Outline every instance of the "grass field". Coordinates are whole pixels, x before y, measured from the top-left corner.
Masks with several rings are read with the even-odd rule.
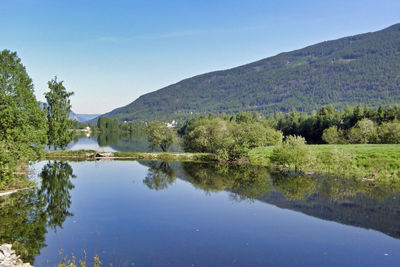
[[[400,178],[398,174],[400,170],[400,145],[396,144],[387,145],[373,144],[359,144],[357,145],[309,145],[308,147],[317,159],[324,153],[327,153],[335,150],[349,154],[354,158],[353,166],[354,168],[354,173],[359,172],[361,176],[376,176],[395,177]],[[261,147],[253,149],[249,153],[249,161],[254,165],[271,166],[270,158],[273,152],[274,147]],[[317,169],[317,164],[315,164],[315,165]]]

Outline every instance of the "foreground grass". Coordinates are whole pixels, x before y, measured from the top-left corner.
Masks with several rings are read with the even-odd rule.
[[[385,144],[359,144],[355,145],[309,145],[308,147],[317,160],[307,169],[313,172],[319,173],[328,172],[333,173],[336,169],[340,175],[344,173],[340,171],[343,167],[343,160],[339,165],[332,164],[328,167],[325,163],[318,162],[318,159],[333,151],[337,151],[349,155],[351,159],[351,166],[346,167],[346,174],[353,176],[358,176],[365,179],[396,180],[400,180],[399,172],[400,170],[400,145],[396,144],[387,145]],[[249,159],[252,165],[273,166],[270,160],[273,152],[274,147],[260,147],[254,149],[249,152]]]

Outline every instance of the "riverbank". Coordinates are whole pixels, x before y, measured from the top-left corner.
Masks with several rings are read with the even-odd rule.
[[[5,191],[0,190],[0,197],[5,196],[16,193],[20,191],[26,190],[28,189],[35,188],[32,185],[32,183],[30,183],[30,186],[20,187],[22,188],[16,189],[11,189],[3,190]]]
[[[313,161],[309,163],[307,167],[303,169],[303,174],[310,175],[323,175],[335,176],[344,178],[349,177],[355,177],[362,180],[371,181],[377,180],[381,182],[392,183],[400,181],[400,145],[306,145],[313,155]],[[44,157],[47,160],[62,160],[75,161],[98,160],[137,160],[146,161],[150,160],[161,161],[181,161],[204,162],[213,162],[217,161],[216,155],[209,153],[190,153],[168,152],[100,152],[92,150],[88,150],[66,151],[58,150],[56,151],[46,151]],[[270,161],[273,153],[274,147],[261,147],[253,149],[249,152],[248,159],[238,164],[243,163],[258,166],[263,166],[286,173],[290,173],[293,171],[283,166],[278,166]],[[12,185],[0,191],[0,195],[11,194],[22,188],[28,188],[33,185],[26,179],[18,186]]]
[[[54,159],[83,160],[112,160],[116,159],[121,160],[151,160],[174,161],[197,161],[202,162],[215,161],[216,159],[215,155],[210,153],[190,153],[168,152],[99,152],[91,150],[78,150],[76,151],[46,151],[45,158],[50,160]]]

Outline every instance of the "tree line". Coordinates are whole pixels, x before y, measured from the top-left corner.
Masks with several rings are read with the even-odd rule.
[[[232,115],[223,114],[218,116],[212,114],[196,116],[180,123],[179,129],[168,128],[164,122],[152,122],[147,125],[147,136],[153,147],[159,145],[164,151],[168,151],[168,145],[179,139],[185,151],[190,152],[199,152],[214,153],[219,159],[232,161],[247,157],[249,151],[255,147],[274,146],[279,145],[290,137],[301,137],[304,143],[313,144],[366,144],[370,143],[379,144],[400,144],[400,107],[398,106],[384,108],[380,106],[376,109],[359,105],[354,107],[348,106],[343,110],[336,109],[331,106],[322,107],[319,111],[310,114],[301,113],[294,109],[291,113],[286,114],[278,113],[271,115],[263,116],[255,112],[245,112]]]
[[[281,131],[284,136],[292,135],[296,135],[304,137],[308,143],[315,144],[327,143],[332,144],[362,144],[373,143],[377,144],[381,143],[386,144],[400,143],[400,126],[399,122],[400,116],[400,106],[396,106],[384,108],[380,105],[377,109],[373,109],[366,106],[358,105],[354,107],[348,106],[344,109],[336,109],[331,106],[322,107],[318,112],[314,112],[310,114],[304,113],[300,113],[295,110],[288,114],[276,114],[268,118],[273,124],[274,128]]]
[[[74,93],[67,92],[62,81],[57,81],[57,77],[48,82],[49,91],[44,94],[47,101],[43,106],[37,100],[34,94],[34,87],[31,79],[16,52],[12,52],[8,50],[4,50],[0,52],[0,189],[4,189],[17,181],[15,178],[17,173],[24,172],[25,164],[40,158],[46,145],[55,149],[60,148],[64,148],[69,144],[72,139],[72,134],[69,130],[73,122],[68,119],[71,108],[69,97]]]

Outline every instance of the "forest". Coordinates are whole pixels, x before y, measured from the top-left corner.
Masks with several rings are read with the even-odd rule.
[[[196,115],[210,113],[219,114],[223,113],[232,114],[248,111],[256,111],[264,115],[276,112],[289,113],[294,107],[297,111],[310,113],[319,110],[322,106],[330,105],[336,108],[344,109],[346,105],[355,106],[360,104],[375,108],[392,106],[400,102],[400,80],[398,75],[400,68],[400,23],[383,30],[324,42],[301,49],[283,53],[245,65],[226,70],[207,73],[189,78],[156,91],[143,95],[131,103],[103,115],[123,121],[137,120],[142,121],[182,119],[186,119]]]

